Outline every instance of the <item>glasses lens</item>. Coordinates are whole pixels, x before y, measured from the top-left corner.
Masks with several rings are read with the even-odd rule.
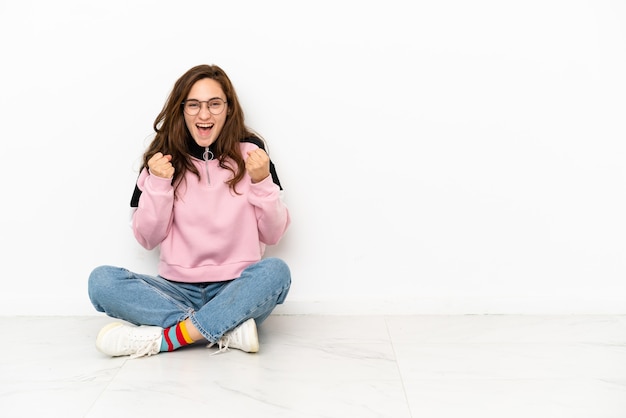
[[[220,99],[214,99],[208,102],[208,106],[210,113],[215,114],[213,115],[218,115],[222,113],[225,107],[225,102]]]
[[[188,114],[192,116],[197,115],[199,112],[201,107],[201,103],[199,101],[195,100],[190,100],[185,102],[184,107],[184,111]]]

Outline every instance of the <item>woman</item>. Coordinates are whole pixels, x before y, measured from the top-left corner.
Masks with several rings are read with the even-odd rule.
[[[154,123],[155,137],[143,155],[143,165],[130,203],[133,208],[132,227],[137,241],[148,250],[160,247],[160,259],[157,276],[137,274],[120,267],[99,266],[90,274],[88,288],[91,301],[97,310],[136,325],[117,322],[105,326],[97,336],[96,347],[107,355],[138,357],[176,349],[200,341],[218,344],[219,352],[232,348],[257,353],[259,346],[256,326],[268,317],[277,304],[283,303],[289,291],[291,280],[289,267],[279,258],[263,258],[265,246],[277,244],[290,224],[289,212],[281,199],[281,187],[273,164],[265,151],[263,141],[245,125],[243,112],[230,79],[219,66],[199,65],[191,69],[178,79],[163,108]]]

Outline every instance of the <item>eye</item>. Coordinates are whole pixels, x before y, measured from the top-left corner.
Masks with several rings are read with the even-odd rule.
[[[185,104],[185,106],[189,109],[197,109],[200,107],[200,103],[197,101],[187,101]]]
[[[211,100],[209,103],[209,107],[213,109],[219,109],[223,104],[222,100],[216,99],[215,100]]]

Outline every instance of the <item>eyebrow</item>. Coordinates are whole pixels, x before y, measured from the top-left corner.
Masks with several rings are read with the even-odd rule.
[[[212,97],[208,99],[205,101],[210,101],[215,99],[219,99],[223,101],[227,101],[226,100],[220,97]],[[192,100],[201,101],[201,100],[194,98],[188,98],[185,100]]]

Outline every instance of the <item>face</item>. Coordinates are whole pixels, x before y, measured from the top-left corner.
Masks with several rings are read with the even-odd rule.
[[[196,143],[200,146],[207,147],[213,143],[219,135],[225,123],[228,111],[228,104],[225,104],[222,112],[216,116],[209,111],[209,103],[214,99],[221,99],[226,102],[226,97],[219,83],[212,79],[206,78],[196,82],[192,87],[185,101],[195,100],[203,102],[199,104],[199,112],[193,116],[183,112],[187,127]]]

